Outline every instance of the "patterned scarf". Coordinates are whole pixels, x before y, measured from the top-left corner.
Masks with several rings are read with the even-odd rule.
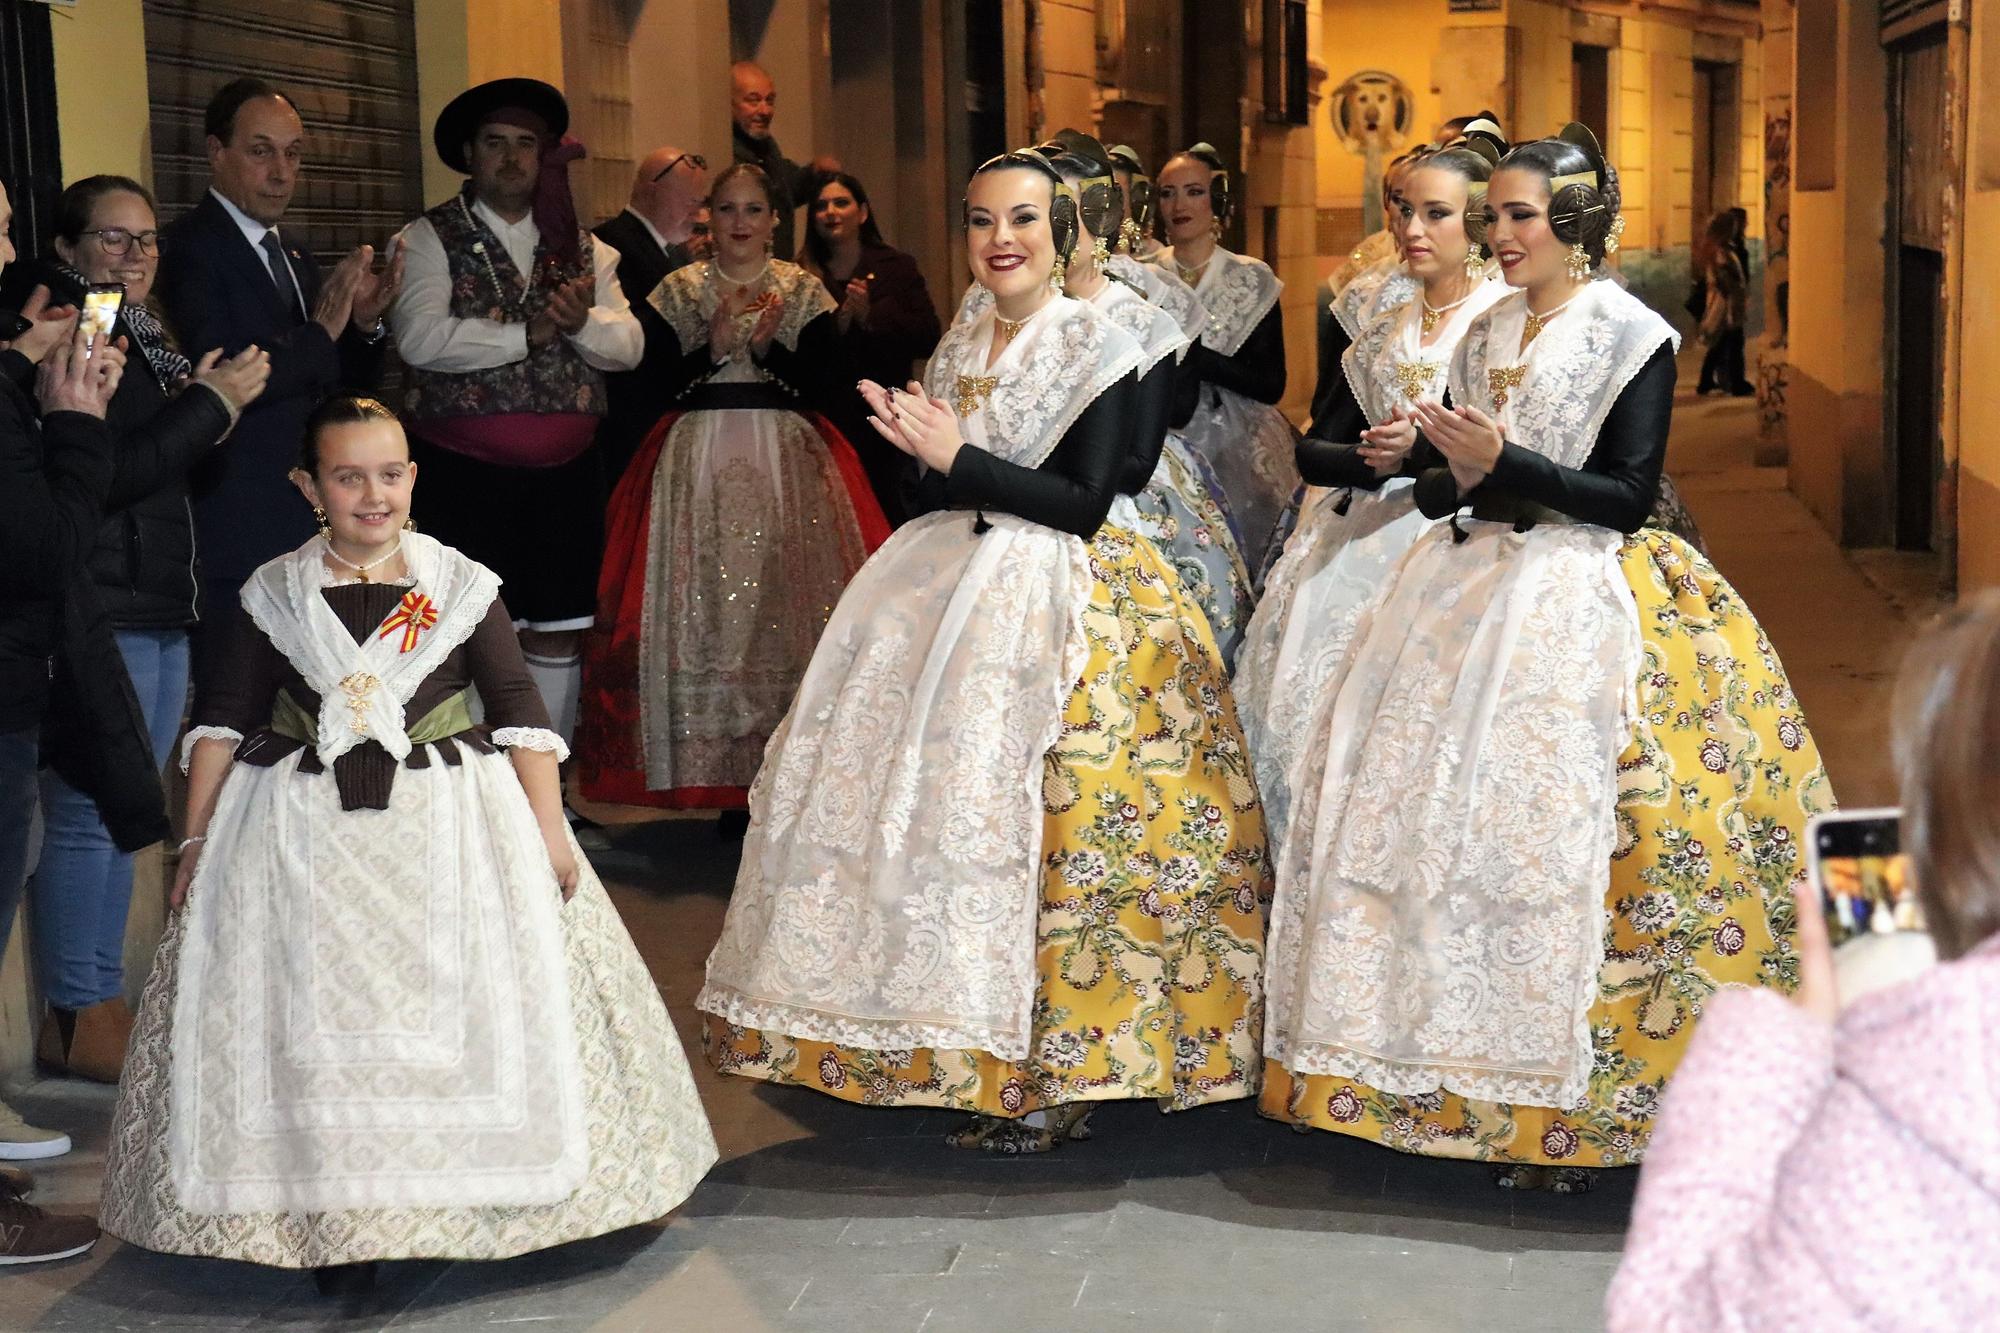
[[[144,355],[162,390],[172,393],[179,382],[192,373],[192,362],[174,346],[172,338],[155,314],[144,305],[127,302],[120,310],[120,318]],[[91,281],[80,272],[67,264],[57,264],[59,271],[80,289],[87,289]]]

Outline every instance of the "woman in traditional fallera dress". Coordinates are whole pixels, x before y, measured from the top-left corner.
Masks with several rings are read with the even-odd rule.
[[[504,1257],[658,1218],[682,1202],[717,1156],[689,1069],[651,976],[566,828],[557,773],[564,751],[525,667],[495,575],[448,547],[404,528],[416,470],[396,418],[372,400],[334,399],[309,421],[298,484],[323,514],[324,534],[255,572],[193,707],[188,823],[169,922],[142,1005],[111,1132],[101,1219],[106,1230],[146,1249],[321,1270],[323,1288],[365,1280],[378,1259]],[[477,688],[486,721],[471,722],[468,693]]]
[[[1230,176],[1213,148],[1199,144],[1173,158],[1161,169],[1158,194],[1170,244],[1151,261],[1193,287],[1208,316],[1208,325],[1185,359],[1173,427],[1220,478],[1226,506],[1237,522],[1246,559],[1258,560],[1299,483],[1293,456],[1297,433],[1275,406],[1284,394],[1286,373],[1279,279],[1263,261],[1229,252],[1218,244],[1220,233],[1236,203]]]
[[[817,276],[767,253],[776,217],[770,181],[756,166],[738,165],[719,176],[710,195],[715,258],[674,271],[649,297],[671,334],[662,362],[680,383],[678,402],[642,445],[612,496],[596,626],[586,636],[584,706],[579,745],[583,791],[595,800],[678,808],[742,809],[768,739],[784,715],[840,592],[889,530],[858,457],[824,412],[837,395],[853,392],[831,298]]]
[[[1419,403],[1416,422],[1436,463],[1416,484],[1419,508],[1439,518],[1404,558],[1324,692],[1296,769],[1269,946],[1266,1114],[1413,1152],[1499,1162],[1501,1184],[1587,1189],[1591,1167],[1636,1164],[1643,1156],[1660,1095],[1708,996],[1722,984],[1795,984],[1793,889],[1807,816],[1831,802],[1822,765],[1776,654],[1737,595],[1699,552],[1646,523],[1666,446],[1677,342],[1668,324],[1600,273],[1619,207],[1616,179],[1586,129],[1514,149],[1488,185],[1489,241],[1514,292],[1473,321],[1453,356],[1449,406]]]
[[[1143,348],[1097,307],[1052,290],[1076,240],[1076,197],[1045,157],[1016,151],[975,172],[967,196],[968,265],[996,302],[949,331],[930,364],[927,390],[862,386],[883,435],[922,461],[930,511],[899,530],[849,585],[758,778],[741,868],[698,1003],[716,1068],[872,1105],[946,1107],[980,1114],[950,1141],[999,1153],[1042,1152],[1082,1136],[1097,1100],[1151,1098],[1169,1110],[1255,1095],[1265,863],[1261,815],[1221,666],[1202,616],[1146,541],[1103,522],[1129,458]]]
[[[1147,349],[1140,373],[1139,411],[1131,426],[1131,458],[1119,484],[1108,522],[1148,539],[1180,579],[1184,591],[1202,608],[1226,668],[1231,664],[1254,605],[1248,573],[1229,524],[1185,445],[1167,432],[1178,368],[1193,339],[1168,307],[1203,317],[1190,289],[1155,267],[1110,254],[1109,238],[1121,229],[1121,201],[1111,161],[1095,138],[1070,129],[1039,149],[1079,196],[1079,240],[1065,277],[1066,295],[1094,303]],[[993,304],[992,292],[975,281],[961,304],[960,320],[972,318]],[[1156,283],[1167,304],[1157,304],[1149,294]],[[1127,276],[1137,269],[1151,276],[1144,281]]]
[[[1415,404],[1444,398],[1452,354],[1472,321],[1511,290],[1491,272],[1482,243],[1487,180],[1506,147],[1496,124],[1476,121],[1464,140],[1412,163],[1393,207],[1408,270],[1420,284],[1416,299],[1376,316],[1345,351],[1335,384],[1315,394],[1325,405],[1298,449],[1299,471],[1312,490],[1249,626],[1233,683],[1257,775],[1274,858],[1282,846],[1290,803],[1289,777],[1323,690],[1340,665],[1360,617],[1386,585],[1398,561],[1432,521],[1419,511],[1405,463],[1416,440]]]

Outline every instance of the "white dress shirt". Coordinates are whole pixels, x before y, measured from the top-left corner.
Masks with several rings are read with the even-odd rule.
[[[239,228],[253,250],[260,265],[269,271],[270,263],[262,242],[267,234],[276,234],[281,248],[287,251],[286,272],[298,301],[298,307],[309,319],[312,313],[289,260],[289,247],[285,246],[283,237],[275,226],[268,226],[250,217],[212,186],[209,192],[225,210]],[[274,285],[277,277],[273,274]]]
[[[451,313],[452,276],[444,247],[429,219],[421,217],[407,225],[396,238],[405,263],[403,288],[390,314],[399,355],[409,365],[431,371],[461,374],[519,362],[528,356],[527,323],[505,323],[479,318],[456,318]],[[566,336],[587,364],[603,372],[636,369],[644,351],[644,335],[617,278],[618,251],[590,236],[596,297],[583,329]],[[473,215],[503,244],[518,273],[531,274],[540,231],[531,214],[510,225],[482,201],[471,204]]]

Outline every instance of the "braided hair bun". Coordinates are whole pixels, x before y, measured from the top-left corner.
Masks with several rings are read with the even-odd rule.
[[[1621,193],[1617,174],[1604,157],[1595,134],[1581,123],[1571,123],[1553,138],[1537,140],[1515,148],[1500,161],[1501,168],[1534,170],[1548,180],[1550,187],[1549,221],[1552,233],[1562,244],[1581,247],[1592,268],[1601,264],[1608,253],[1616,248]]]

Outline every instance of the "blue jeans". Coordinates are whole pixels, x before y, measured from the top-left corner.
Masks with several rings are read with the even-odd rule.
[[[5,952],[32,858],[38,800],[39,727],[16,731],[0,731],[0,955]]]
[[[46,1002],[58,1008],[79,1009],[124,995],[123,948],[133,877],[133,856],[117,850],[93,802],[50,770],[42,775],[44,846],[34,881],[31,936],[37,976]],[[118,630],[115,637],[138,698],[147,727],[156,766],[164,766],[182,720],[189,679],[188,635],[182,630]]]

